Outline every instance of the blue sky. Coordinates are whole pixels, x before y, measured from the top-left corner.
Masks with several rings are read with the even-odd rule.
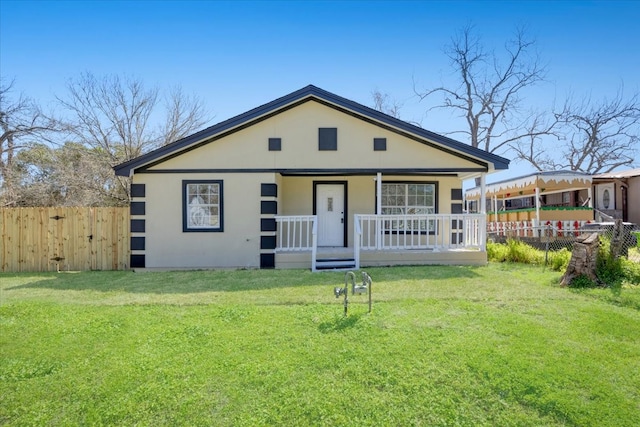
[[[498,50],[517,25],[525,25],[534,37],[543,60],[548,64],[548,82],[527,95],[527,103],[541,109],[571,92],[597,99],[612,95],[624,81],[625,93],[640,90],[640,1],[513,1],[408,1],[231,2],[113,1],[22,1],[0,0],[0,72],[4,78],[16,78],[16,88],[47,107],[57,95],[64,95],[66,81],[87,70],[97,75],[116,73],[137,76],[147,84],[165,87],[180,85],[188,93],[198,93],[215,116],[211,125],[310,84],[370,106],[374,89],[386,92],[403,104],[402,119],[420,122],[426,129],[444,133],[465,125],[461,120],[443,113],[424,116],[429,104],[421,103],[413,96],[413,80],[427,88],[451,78],[443,47],[460,28],[473,23],[487,46]],[[512,162],[511,176],[530,172],[529,166]],[[504,174],[491,176],[490,182],[502,178]]]

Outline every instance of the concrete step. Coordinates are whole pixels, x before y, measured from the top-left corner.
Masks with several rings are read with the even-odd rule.
[[[355,259],[351,258],[324,258],[320,259],[316,259],[316,270],[347,270],[355,268]]]

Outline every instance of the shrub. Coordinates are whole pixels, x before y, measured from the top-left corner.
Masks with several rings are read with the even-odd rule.
[[[623,257],[615,258],[611,252],[611,239],[605,236],[600,236],[600,245],[596,265],[596,275],[601,283],[607,286],[618,287],[628,284],[633,285],[640,285],[640,265]]]
[[[506,244],[502,244],[491,242],[487,242],[487,253],[489,261],[498,262],[514,262],[541,265],[545,264],[545,252],[517,240],[509,239]],[[547,266],[555,271],[564,271],[568,265],[571,257],[571,253],[568,249],[564,248],[558,251],[549,251],[547,254]]]
[[[487,256],[490,261],[499,262],[503,262],[508,261],[508,256],[509,250],[506,245],[492,242],[487,242]]]
[[[621,262],[622,266],[621,265],[624,278],[621,284],[625,285],[640,286],[640,263],[634,262],[628,259],[622,258]]]
[[[548,259],[547,263],[550,268],[555,271],[565,271],[570,261],[571,257],[571,252],[567,248],[563,248],[558,251],[549,251],[548,255]]]
[[[623,257],[615,258],[611,255],[610,246],[610,239],[605,236],[601,236],[596,266],[596,274],[598,281],[605,286],[618,287],[627,285],[640,286],[640,264]],[[487,253],[489,261],[498,262],[513,262],[540,265],[545,264],[545,252],[515,239],[509,239],[506,244],[502,244],[491,242],[487,242]],[[564,248],[558,251],[548,251],[546,265],[554,271],[565,271],[571,259],[571,253],[568,249]],[[578,284],[570,283],[571,287],[591,287],[597,285],[587,277],[578,276],[574,280]]]
[[[507,243],[509,254],[509,260],[512,262],[516,262],[530,264],[542,264],[544,261],[544,253],[520,241],[511,238]]]

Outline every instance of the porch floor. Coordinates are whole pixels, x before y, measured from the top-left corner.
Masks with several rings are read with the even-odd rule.
[[[486,252],[473,248],[457,248],[441,249],[423,249],[390,249],[379,251],[374,249],[370,250],[360,250],[360,268],[371,266],[409,265],[484,265],[487,261]],[[309,268],[311,264],[311,251],[276,251],[276,268]],[[354,260],[354,247],[323,247],[317,249],[316,261],[328,260],[338,261]]]

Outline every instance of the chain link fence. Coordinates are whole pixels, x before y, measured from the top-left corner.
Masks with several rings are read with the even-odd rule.
[[[509,239],[517,240],[535,248],[544,251],[546,260],[550,251],[558,251],[565,248],[569,251],[573,251],[573,245],[577,237],[583,234],[597,233],[601,236],[612,238],[614,230],[614,223],[592,223],[583,225],[581,228],[569,231],[557,227],[552,224],[542,226],[525,228],[516,230],[506,230],[499,232],[487,232],[487,239],[495,243],[506,243]],[[622,234],[621,255],[626,257],[630,260],[635,262],[640,263],[640,226],[633,224],[624,224]]]

